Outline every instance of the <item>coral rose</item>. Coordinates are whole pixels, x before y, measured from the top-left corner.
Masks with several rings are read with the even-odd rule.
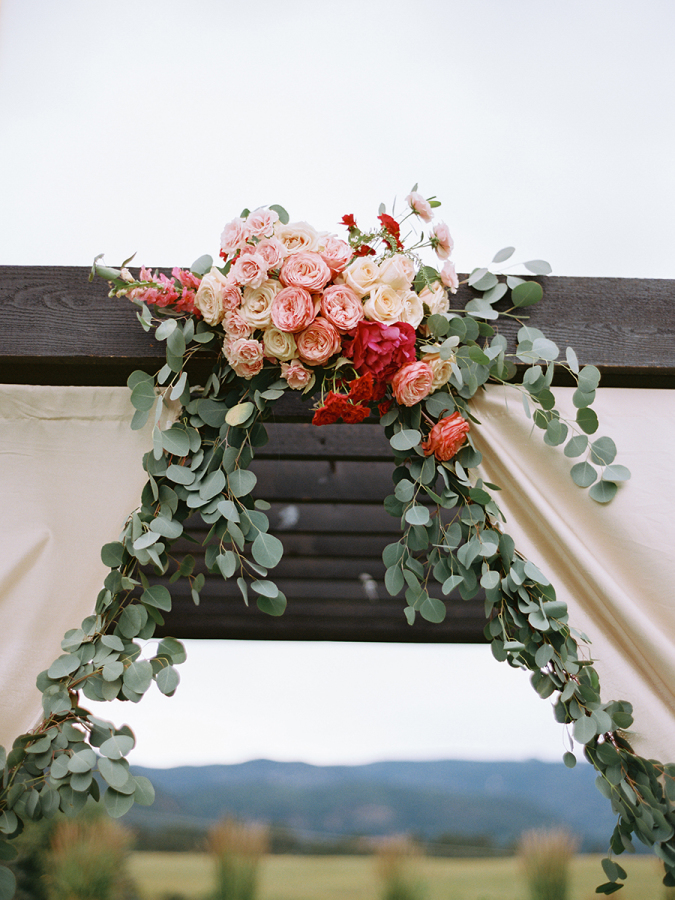
[[[294,333],[302,331],[314,320],[316,314],[314,301],[311,294],[306,289],[299,287],[287,287],[278,292],[272,303],[271,312],[272,324],[281,331]]]
[[[397,404],[410,407],[416,404],[431,392],[433,381],[433,370],[426,362],[416,361],[403,366],[392,378],[392,388]]]
[[[342,333],[352,330],[364,317],[364,313],[362,301],[349,286],[342,284],[329,286],[323,293],[321,301],[321,309],[324,317]]]
[[[447,461],[455,455],[464,443],[470,429],[469,423],[456,411],[449,417],[442,419],[433,426],[427,440],[421,443],[421,447],[426,456],[434,454],[439,461]]]
[[[379,381],[387,381],[406,363],[416,360],[415,345],[416,335],[414,329],[409,324],[399,322],[386,326],[379,323],[362,320],[357,326],[353,340],[345,344],[345,355],[352,359],[357,373],[363,375],[369,372]]]
[[[315,366],[324,364],[335,354],[340,350],[341,344],[340,335],[334,326],[324,318],[317,317],[307,328],[296,336],[296,340],[298,355],[304,363]]]
[[[300,287],[313,292],[322,290],[331,278],[331,271],[320,255],[314,252],[299,252],[289,256],[283,264],[280,271],[280,278],[285,286],[294,287]]]

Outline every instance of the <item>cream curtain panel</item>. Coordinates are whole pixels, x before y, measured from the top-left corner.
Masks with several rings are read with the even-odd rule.
[[[482,424],[471,432],[484,455],[483,477],[503,487],[498,499],[518,548],[544,571],[570,606],[570,622],[593,640],[588,652],[597,660],[605,699],[630,699],[636,710],[637,748],[645,755],[675,762],[675,606],[672,586],[675,569],[675,477],[672,448],[675,444],[675,391],[600,389],[595,406],[601,418],[600,432],[616,440],[620,462],[632,469],[633,476],[608,507],[597,505],[568,478],[571,461],[561,451],[544,446],[541,432],[527,419],[514,389],[493,388],[474,405]],[[34,678],[60,654],[60,638],[90,613],[106,572],[99,555],[102,544],[117,539],[124,520],[137,505],[145,479],[140,456],[150,445],[149,431],[132,432],[128,426],[133,413],[127,388],[53,387],[0,385],[0,468],[3,512],[0,531],[0,743],[6,747],[40,717],[40,696]],[[559,405],[574,418],[571,391],[558,389]]]
[[[675,762],[675,456],[675,391],[628,389],[600,389],[594,406],[601,422],[597,434],[613,437],[618,449],[617,462],[630,467],[632,475],[608,506],[598,505],[570,480],[569,469],[576,461],[543,444],[543,434],[524,413],[519,394],[512,388],[491,388],[474,406],[482,425],[473,430],[476,445],[484,455],[482,477],[504,488],[497,498],[507,519],[505,530],[514,538],[517,548],[543,570],[570,608],[570,623],[590,637],[589,655],[597,661],[604,700],[623,699],[633,703],[635,710],[635,748],[644,756]],[[572,389],[556,389],[559,408],[573,421]]]
[[[59,646],[64,633],[90,614],[107,571],[99,558],[102,544],[116,540],[127,516],[139,503],[140,493],[147,477],[142,467],[142,454],[152,444],[148,430],[132,432],[129,425],[134,411],[126,387],[72,387],[0,385],[0,480],[2,515],[0,522],[0,744],[8,749],[17,735],[31,729],[41,714],[41,696],[35,685],[36,676],[63,652]]]

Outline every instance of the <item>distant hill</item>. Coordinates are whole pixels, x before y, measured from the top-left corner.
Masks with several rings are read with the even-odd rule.
[[[604,851],[615,820],[608,803],[594,787],[595,771],[584,763],[569,771],[562,763],[526,762],[476,762],[453,760],[422,762],[382,762],[358,766],[325,766],[257,760],[241,764],[163,769],[134,768],[135,773],[149,777],[158,793],[153,807],[134,807],[126,821],[144,828],[167,828],[173,824],[204,828],[228,814],[244,819],[283,825],[299,833],[330,836],[414,833],[431,839],[445,833],[489,836],[497,846],[509,846],[525,829],[562,824],[581,837],[583,849]]]

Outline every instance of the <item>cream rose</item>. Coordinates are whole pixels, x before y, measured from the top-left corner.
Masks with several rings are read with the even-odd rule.
[[[318,253],[301,251],[289,256],[283,264],[280,271],[280,278],[284,285],[291,287],[300,287],[313,292],[321,291],[331,278],[331,270]]]
[[[440,283],[436,283],[431,291],[427,286],[421,291],[419,296],[421,301],[430,309],[430,315],[440,314],[441,315],[445,314],[449,308],[449,302],[446,290]]]
[[[364,314],[367,319],[387,325],[401,320],[404,309],[402,295],[387,284],[378,285],[372,289],[370,295],[364,302]]]
[[[213,267],[208,274],[204,275],[195,296],[194,302],[196,307],[201,313],[204,320],[211,325],[215,325],[221,322],[225,311],[228,306],[225,301],[226,293],[229,299],[230,287],[222,274],[217,268]]]
[[[416,329],[421,323],[424,317],[424,313],[423,304],[418,294],[414,290],[409,290],[401,293],[403,308],[400,321],[406,322]]]
[[[271,308],[274,298],[281,289],[279,281],[275,279],[268,279],[256,288],[248,286],[244,288],[240,314],[254,329],[265,329],[271,325]]]
[[[452,365],[455,360],[454,354],[447,360],[442,359],[438,353],[433,354],[425,354],[423,361],[431,367],[433,375],[432,390],[433,392],[447,383],[452,373]]]
[[[364,318],[364,313],[362,301],[350,287],[345,284],[332,285],[325,289],[321,301],[321,310],[325,318],[339,331],[343,333],[355,328],[359,321]]]
[[[367,257],[359,257],[350,264],[343,272],[341,276],[342,281],[350,287],[358,296],[362,298],[368,294],[373,287],[379,280],[379,268],[377,264]]]
[[[414,275],[414,266],[411,260],[405,254],[397,254],[384,260],[379,266],[379,282],[388,284],[396,290],[400,291],[409,290],[411,287]]]
[[[297,348],[294,336],[290,333],[284,332],[272,327],[265,330],[263,334],[263,344],[266,356],[274,358],[281,361],[287,361],[292,359],[297,356]]]
[[[313,251],[317,249],[319,244],[319,236],[317,231],[307,222],[298,222],[285,225],[277,221],[274,231],[275,236],[284,244],[289,254],[296,253],[302,251]]]
[[[281,331],[294,333],[302,331],[314,320],[316,313],[315,303],[311,294],[303,288],[295,287],[287,287],[279,291],[273,299],[271,310],[271,319],[274,326]]]
[[[318,317],[303,331],[297,335],[296,340],[298,355],[303,362],[310,365],[324,365],[330,358],[338,352],[341,346],[340,335],[334,326],[324,318]]]

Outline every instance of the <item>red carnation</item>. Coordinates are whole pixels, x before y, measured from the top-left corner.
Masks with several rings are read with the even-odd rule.
[[[389,233],[395,239],[396,249],[403,250],[404,246],[400,240],[400,225],[393,217],[386,214],[382,214],[378,216],[378,218],[382,225],[383,229]]]
[[[376,380],[382,382],[390,380],[397,371],[406,363],[416,361],[415,342],[416,336],[414,328],[408,323],[398,322],[388,325],[362,320],[353,332],[354,336],[352,341],[344,341],[343,348],[346,356],[352,359],[357,373],[362,375],[371,372]]]
[[[349,214],[342,217],[341,223],[351,230],[357,228],[355,218],[353,214]]]
[[[370,255],[375,255],[376,253],[375,249],[366,244],[361,244],[354,252],[354,257],[362,257]]]

